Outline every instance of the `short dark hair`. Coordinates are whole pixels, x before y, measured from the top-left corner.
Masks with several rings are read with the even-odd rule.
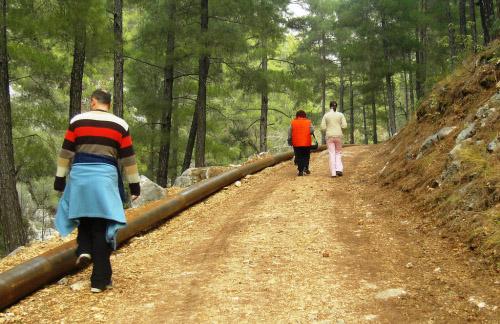
[[[334,101],[330,101],[330,108],[335,110],[336,112],[337,106],[337,102],[333,100]]]
[[[297,110],[296,117],[296,118],[300,118],[299,117],[303,118],[307,118],[307,116],[305,112],[306,111],[300,110],[298,112]]]
[[[95,99],[97,101],[102,104],[109,105],[111,104],[111,94],[101,89],[97,89],[92,93],[91,98]]]

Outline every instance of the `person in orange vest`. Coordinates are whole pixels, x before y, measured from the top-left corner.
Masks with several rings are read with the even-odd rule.
[[[298,168],[298,176],[304,176],[304,174],[310,175],[309,165],[310,157],[310,153],[312,142],[311,135],[314,134],[314,129],[311,120],[307,119],[307,115],[302,109],[296,112],[296,118],[291,123],[288,134],[288,143],[293,146],[295,157],[295,162]]]

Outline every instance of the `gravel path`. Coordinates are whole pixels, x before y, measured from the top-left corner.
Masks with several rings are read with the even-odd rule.
[[[0,314],[0,322],[45,323],[108,322],[116,323],[201,322],[300,322],[355,323],[362,322],[403,323],[427,323],[498,322],[500,280],[498,274],[484,269],[465,248],[445,240],[433,233],[423,233],[415,209],[399,193],[380,188],[376,183],[377,162],[371,147],[352,147],[345,150],[346,176],[335,179],[328,178],[326,152],[314,156],[310,176],[298,178],[291,162],[283,163],[244,180],[241,187],[232,186],[218,193],[147,234],[133,239],[112,256],[115,288],[97,296],[89,292],[89,269],[66,277],[61,283],[48,286]]]

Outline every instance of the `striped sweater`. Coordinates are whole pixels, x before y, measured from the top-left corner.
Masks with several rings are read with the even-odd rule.
[[[99,110],[93,110],[73,117],[67,130],[59,157],[58,156],[56,179],[54,186],[56,190],[63,191],[65,184],[65,178],[68,173],[74,154],[80,152],[108,156],[115,158],[124,169],[125,177],[129,184],[130,190],[132,195],[140,195],[139,175],[128,124],[122,119],[108,112]]]

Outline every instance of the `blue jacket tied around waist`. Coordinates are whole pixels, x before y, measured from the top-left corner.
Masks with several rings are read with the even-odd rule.
[[[69,181],[59,202],[55,220],[55,227],[62,236],[66,236],[72,232],[79,224],[79,218],[86,217],[108,219],[108,224],[106,238],[107,242],[116,250],[116,235],[118,230],[126,225],[126,220],[122,202],[125,196],[120,174],[116,160],[109,157],[83,153],[77,153],[74,158],[69,177]]]

